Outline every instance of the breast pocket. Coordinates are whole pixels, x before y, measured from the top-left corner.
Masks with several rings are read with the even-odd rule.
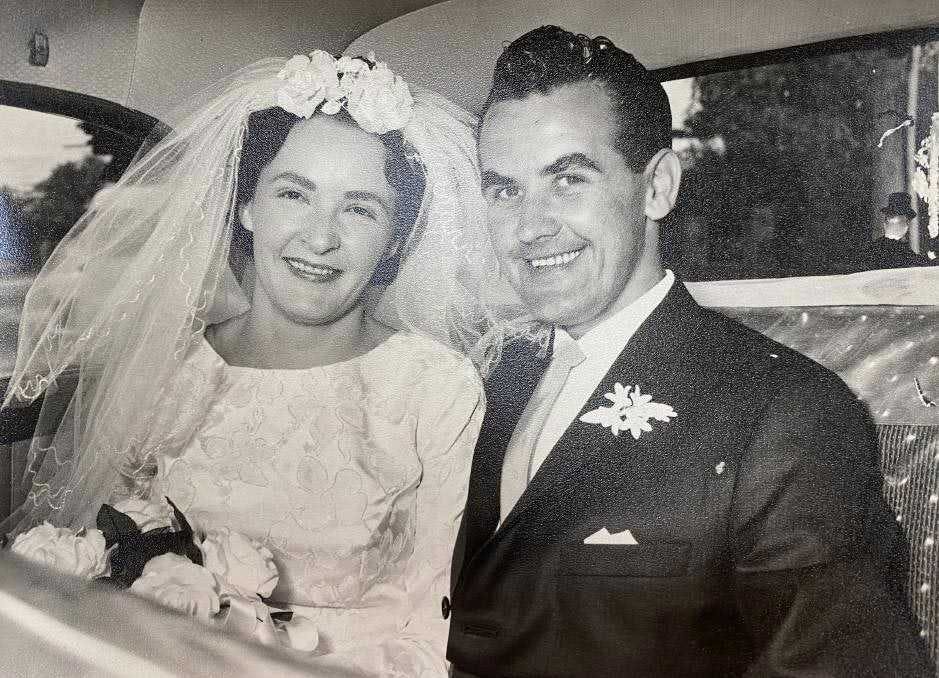
[[[689,542],[666,542],[648,542],[636,545],[570,544],[562,546],[560,554],[559,574],[563,576],[649,577],[666,577],[681,576],[687,573],[691,547]]]

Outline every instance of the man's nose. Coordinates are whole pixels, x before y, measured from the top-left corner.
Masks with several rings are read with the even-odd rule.
[[[555,236],[560,231],[560,225],[553,216],[546,203],[536,196],[534,196],[523,201],[519,212],[517,233],[519,240],[527,244],[532,244],[541,240]]]

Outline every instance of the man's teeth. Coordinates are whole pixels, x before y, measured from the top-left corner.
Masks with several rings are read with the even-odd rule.
[[[578,250],[544,258],[534,259],[530,261],[533,268],[540,268],[548,266],[557,266],[566,264],[578,257],[583,250]]]
[[[340,272],[338,270],[330,267],[316,265],[297,259],[290,258],[285,260],[290,266],[299,272],[308,275],[329,276]]]

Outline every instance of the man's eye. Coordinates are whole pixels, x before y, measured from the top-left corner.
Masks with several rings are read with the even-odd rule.
[[[493,190],[494,199],[498,201],[511,201],[517,199],[521,194],[521,189],[517,186],[512,185],[508,186],[496,187]]]
[[[305,200],[305,197],[303,193],[297,190],[293,189],[285,189],[276,193],[277,198],[283,198],[289,200]]]
[[[580,176],[572,174],[563,174],[556,177],[556,185],[561,188],[570,188],[585,183],[586,179]]]

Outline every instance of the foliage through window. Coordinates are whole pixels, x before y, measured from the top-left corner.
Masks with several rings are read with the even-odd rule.
[[[13,368],[20,315],[25,295],[36,274],[57,244],[84,212],[97,192],[120,177],[139,147],[142,139],[99,124],[25,108],[0,105],[0,303],[0,376],[9,375]]]
[[[864,269],[860,254],[884,231],[881,210],[891,192],[914,192],[910,190],[911,156],[919,140],[928,134],[930,114],[937,109],[937,67],[939,43],[932,43],[834,53],[807,59],[705,75],[686,81],[667,84],[679,120],[673,145],[682,157],[684,173],[678,207],[667,227],[666,248],[670,265],[691,281],[848,273]],[[939,250],[937,243],[918,237],[915,219],[909,242],[923,253]],[[919,233],[925,234],[926,207],[914,197],[913,208],[918,213]],[[909,114],[916,124],[901,128],[878,146],[882,133],[903,123]]]

